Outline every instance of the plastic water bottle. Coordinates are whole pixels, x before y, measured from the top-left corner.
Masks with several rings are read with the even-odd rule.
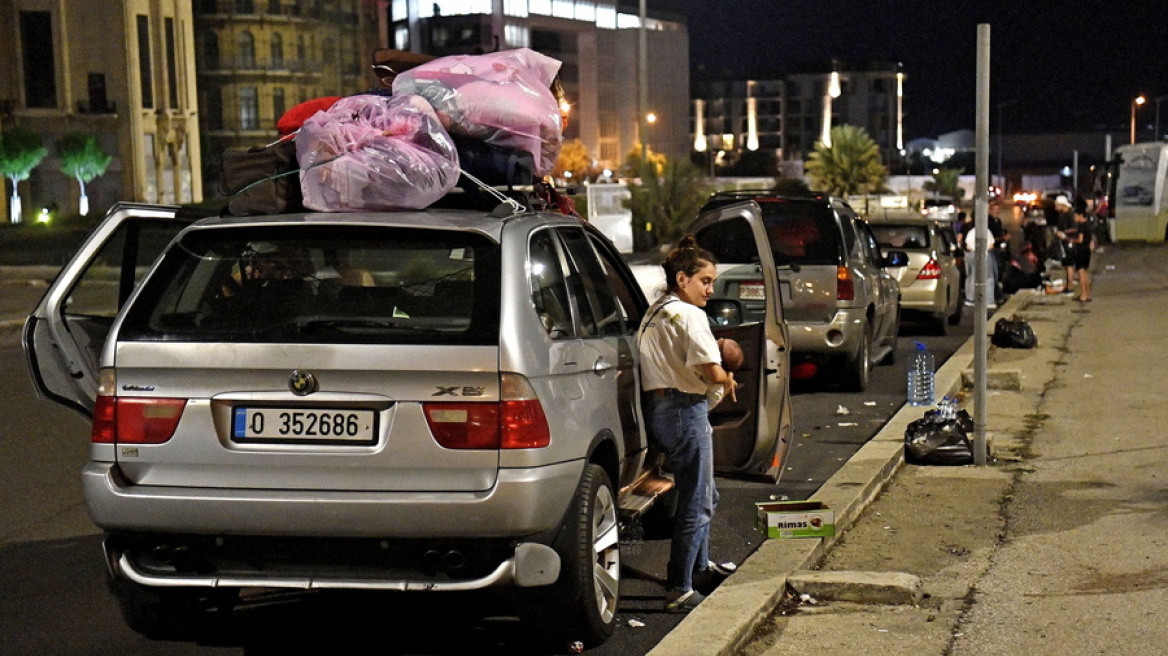
[[[907,400],[910,405],[917,406],[928,406],[934,404],[934,357],[922,342],[915,342],[916,349],[911,355],[908,369],[907,392]]]

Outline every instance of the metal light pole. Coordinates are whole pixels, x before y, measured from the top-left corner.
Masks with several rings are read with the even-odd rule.
[[[987,461],[985,428],[987,412],[987,296],[996,292],[986,284],[989,237],[988,222],[988,177],[990,70],[990,24],[979,24],[977,30],[975,163],[976,181],[974,224],[975,232],[975,303],[974,412],[974,463],[983,467]]]
[[[1135,108],[1147,102],[1149,100],[1141,95],[1132,100],[1132,144],[1135,144]],[[646,0],[640,0],[643,2]]]
[[[646,0],[639,0],[639,32],[638,55],[638,80],[639,84],[638,97],[638,138],[641,143],[641,156],[642,166],[647,160],[648,149],[647,144],[647,128],[646,124],[648,104],[648,67],[646,23],[647,19]]]
[[[1154,141],[1158,141],[1162,139],[1163,135],[1160,131],[1160,107],[1161,101],[1168,97],[1168,95],[1156,97],[1155,101],[1156,105],[1155,118],[1155,128]]]

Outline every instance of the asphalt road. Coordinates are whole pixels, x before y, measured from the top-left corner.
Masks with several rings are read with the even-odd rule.
[[[0,378],[0,476],[6,482],[0,512],[6,519],[0,531],[0,653],[7,655],[59,653],[136,655],[345,653],[412,654],[418,655],[531,653],[522,640],[522,630],[501,601],[485,594],[398,598],[391,595],[321,594],[264,598],[236,613],[236,630],[214,645],[150,641],[130,631],[121,620],[114,600],[105,590],[99,535],[85,513],[78,473],[88,457],[88,425],[80,416],[34,397],[15,333],[0,335],[0,367],[9,374]],[[718,559],[742,561],[758,547],[763,536],[754,529],[754,502],[772,499],[805,499],[882,426],[905,400],[905,363],[915,340],[925,342],[941,362],[970,336],[973,319],[967,311],[961,326],[951,327],[947,337],[921,336],[910,323],[903,326],[895,365],[874,367],[869,393],[842,393],[822,383],[800,384],[793,392],[794,442],[783,478],[778,485],[719,479],[721,500],[713,531],[713,553]],[[683,618],[661,612],[668,538],[649,530],[642,535],[627,535],[623,544],[624,579],[619,627],[610,642],[588,653],[621,656],[645,653]],[[40,291],[19,292],[32,300],[21,301],[8,285],[0,289],[0,305],[20,302],[35,303]]]

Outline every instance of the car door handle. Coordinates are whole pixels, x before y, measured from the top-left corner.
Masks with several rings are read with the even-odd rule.
[[[603,358],[599,358],[594,365],[593,370],[596,375],[601,376],[605,375],[605,374],[614,367]]]

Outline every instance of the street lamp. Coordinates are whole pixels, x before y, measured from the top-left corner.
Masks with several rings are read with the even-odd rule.
[[[1147,100],[1144,95],[1139,95],[1132,102],[1131,107],[1130,144],[1136,144],[1136,110],[1138,106],[1145,104]]]

